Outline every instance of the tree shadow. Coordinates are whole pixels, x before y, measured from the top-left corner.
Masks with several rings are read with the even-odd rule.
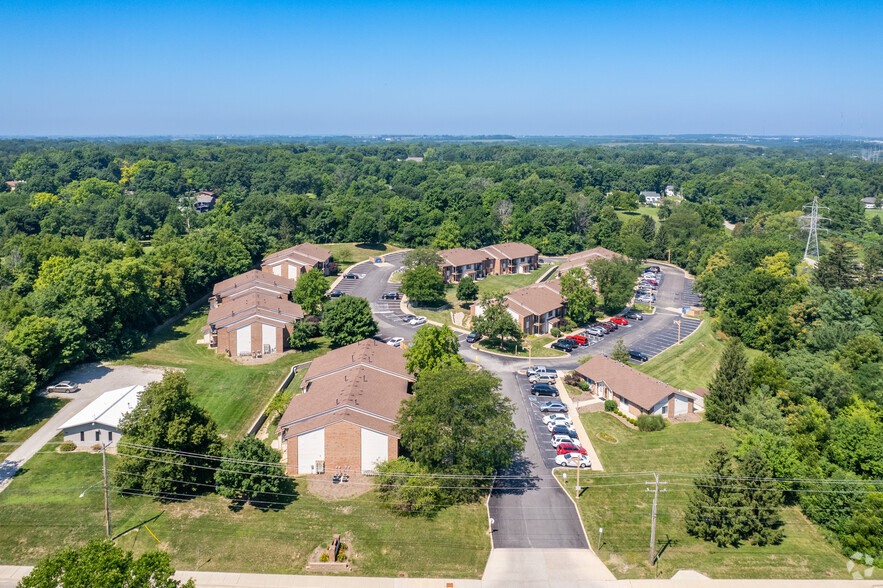
[[[227,509],[238,514],[245,506],[249,505],[262,512],[276,511],[284,509],[300,497],[294,480],[289,479],[283,480],[281,485],[276,489],[275,493],[269,494],[257,493],[253,496],[249,497],[242,496],[232,499]]]
[[[519,495],[536,488],[539,477],[530,473],[533,465],[522,453],[519,453],[511,465],[504,470],[498,473],[499,476],[515,476],[511,478],[496,479],[492,492],[501,495]]]
[[[386,250],[386,245],[383,243],[357,243],[353,246],[357,249],[368,250],[372,251],[385,252]]]

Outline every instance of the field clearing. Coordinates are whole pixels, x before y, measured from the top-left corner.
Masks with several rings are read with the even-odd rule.
[[[318,244],[322,247],[329,249],[332,253],[333,260],[338,264],[340,272],[353,265],[371,258],[400,250],[402,248],[388,244],[349,243],[333,243],[329,244]]]
[[[642,214],[651,217],[654,221],[659,222],[659,207],[648,205],[640,205],[637,211],[628,211],[616,210],[616,213],[623,222],[629,218],[636,217]]]
[[[18,445],[26,440],[41,427],[71,399],[36,396],[32,401],[25,414],[15,420],[15,424],[9,424],[0,429],[0,461],[6,458],[8,454],[14,451]]]

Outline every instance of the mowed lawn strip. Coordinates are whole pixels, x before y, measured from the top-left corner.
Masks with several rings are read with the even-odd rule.
[[[0,429],[0,462],[5,457],[5,453],[13,451],[15,446],[26,440],[62,408],[70,399],[38,396],[33,398],[24,415],[15,419],[13,424],[9,424]]]
[[[332,243],[330,244],[317,244],[320,246],[330,250],[332,254],[333,261],[338,264],[339,269],[342,271],[359,262],[399,250],[402,248],[387,244],[348,243]]]
[[[659,432],[643,433],[629,428],[607,413],[586,413],[581,419],[606,470],[606,475],[584,474],[582,480],[584,490],[578,503],[589,536],[597,549],[598,529],[603,528],[600,556],[618,578],[670,577],[680,569],[694,569],[715,578],[847,578],[846,561],[803,516],[797,507],[790,506],[783,509],[785,539],[780,545],[759,547],[743,543],[740,547],[719,548],[714,544],[692,537],[686,532],[683,517],[693,487],[690,479],[672,474],[701,473],[711,452],[722,444],[731,448],[737,444],[734,432],[706,421],[671,425]],[[666,492],[660,493],[656,533],[657,549],[661,551],[656,572],[648,566],[652,497],[652,472],[659,472]],[[572,492],[574,480],[572,471],[567,478]]]
[[[528,348],[530,349],[530,356],[534,358],[564,357],[568,353],[558,350],[549,348],[544,346],[556,340],[551,336],[532,336],[524,339],[521,344],[517,345],[517,353],[516,350],[516,345],[511,339],[507,339],[503,344],[503,348],[501,350],[499,340],[486,338],[478,342],[479,347],[488,351],[521,357],[529,357]]]
[[[196,341],[202,337],[200,329],[206,324],[207,316],[204,308],[192,313],[171,327],[158,334],[151,342],[147,350],[132,354],[121,362],[129,365],[166,367],[184,369],[196,402],[209,413],[216,422],[220,432],[233,439],[242,437],[272,396],[275,390],[289,372],[292,365],[311,360],[329,350],[329,340],[322,338],[317,339],[314,347],[306,351],[287,353],[270,363],[255,365],[242,365]]]
[[[297,497],[277,497],[289,504],[278,504],[264,513],[250,506],[231,510],[229,501],[210,493],[184,502],[160,502],[144,496],[120,496],[115,490],[111,496],[112,531],[118,545],[139,554],[159,547],[171,553],[172,565],[181,570],[198,570],[252,573],[304,573],[308,557],[318,546],[327,546],[333,534],[339,532],[356,558],[352,562],[355,575],[477,578],[482,573],[490,550],[486,509],[482,503],[447,508],[433,518],[400,516],[382,507],[374,490],[354,499],[327,502],[304,492],[305,482],[297,481]],[[104,536],[103,486],[97,485],[80,498],[79,494],[101,479],[101,455],[77,452],[68,454],[40,453],[0,496],[0,564],[33,565],[44,555],[61,547],[82,545],[92,538]],[[112,472],[116,457],[108,455],[108,467]],[[144,528],[144,522],[160,541],[159,545]]]

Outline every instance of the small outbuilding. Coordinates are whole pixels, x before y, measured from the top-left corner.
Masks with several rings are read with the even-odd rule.
[[[65,441],[70,441],[81,447],[86,447],[98,444],[108,444],[115,446],[121,435],[119,425],[122,417],[136,407],[141,393],[145,388],[140,385],[128,387],[110,391],[104,393],[59,427],[63,433]]]

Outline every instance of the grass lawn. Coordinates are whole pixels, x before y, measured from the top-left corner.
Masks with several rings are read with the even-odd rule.
[[[654,206],[644,205],[640,205],[637,211],[625,211],[617,210],[616,212],[622,221],[624,221],[629,218],[637,216],[641,214],[651,217],[654,221],[659,222],[659,208]]]
[[[200,330],[206,323],[205,308],[192,313],[171,327],[159,333],[151,342],[147,350],[130,355],[120,363],[141,366],[145,365],[181,368],[185,370],[197,403],[215,419],[220,432],[234,439],[241,438],[269,400],[275,390],[288,373],[292,365],[310,360],[329,351],[328,339],[318,338],[314,348],[307,351],[285,354],[272,363],[246,366],[241,365],[207,347],[196,343],[202,335]]]
[[[883,209],[865,209],[865,213],[867,217],[871,217],[875,216],[880,217],[882,221],[883,219]]]
[[[262,512],[249,506],[237,511],[228,509],[229,501],[211,494],[185,502],[159,502],[147,497],[111,495],[112,531],[119,546],[139,554],[157,548],[157,543],[141,525],[145,522],[160,541],[159,547],[168,551],[177,570],[196,570],[198,557],[201,571],[233,571],[259,573],[303,573],[308,555],[320,545],[327,546],[333,533],[339,533],[356,557],[352,562],[355,576],[476,577],[482,574],[490,549],[484,503],[447,508],[432,519],[399,516],[381,507],[373,490],[359,497],[328,503],[304,491],[305,483],[297,483],[298,496],[280,510]],[[83,545],[91,538],[104,536],[103,494],[99,485],[77,498],[85,488],[101,480],[101,455],[77,452],[68,454],[39,454],[30,460],[26,472],[17,477],[0,496],[0,564],[32,564],[51,551],[66,546]],[[108,468],[113,470],[115,456],[108,456]]]
[[[607,472],[598,475],[586,474],[582,483],[585,488],[578,503],[593,547],[597,547],[599,526],[603,528],[602,544],[599,555],[618,578],[646,578],[657,576],[648,565],[652,494],[647,492],[647,481],[654,479],[650,472],[696,473],[702,471],[710,453],[721,444],[734,446],[734,432],[705,421],[672,425],[660,432],[644,433],[627,428],[613,416],[603,413],[581,414],[582,421]],[[760,547],[744,544],[737,548],[723,548],[688,535],[683,522],[683,515],[693,484],[688,478],[661,473],[660,480],[668,483],[659,498],[657,523],[658,577],[669,578],[679,569],[694,569],[715,578],[847,578],[846,561],[803,516],[795,506],[783,509],[785,538],[780,545]],[[571,489],[574,483],[571,473],[568,482]],[[622,474],[625,472],[648,472],[641,474]]]
[[[332,253],[332,258],[338,265],[341,272],[352,265],[371,258],[399,250],[401,248],[387,244],[350,243],[335,243],[331,244],[321,244],[322,247],[329,249]]]
[[[500,291],[507,293],[519,288],[535,283],[545,272],[549,270],[549,265],[542,265],[535,270],[527,274],[494,275],[488,276],[477,282],[479,286],[479,297]]]
[[[36,396],[32,401],[25,414],[15,420],[15,424],[0,429],[0,462],[16,448],[18,444],[26,440],[41,427],[69,401],[69,399]]]
[[[543,347],[556,339],[550,336],[531,336],[524,339],[522,344],[518,346],[517,354],[513,340],[506,340],[501,350],[499,340],[487,338],[478,342],[479,347],[486,350],[521,357],[528,357],[527,347],[531,349],[530,356],[534,358],[549,357],[561,357],[566,355],[565,352],[545,347]]]
[[[708,317],[704,316],[704,321],[699,328],[679,345],[674,346],[645,363],[634,367],[639,370],[676,387],[692,391],[697,387],[706,387],[712,379],[724,349],[725,341],[714,330]],[[760,351],[746,349],[749,360],[761,355]]]

